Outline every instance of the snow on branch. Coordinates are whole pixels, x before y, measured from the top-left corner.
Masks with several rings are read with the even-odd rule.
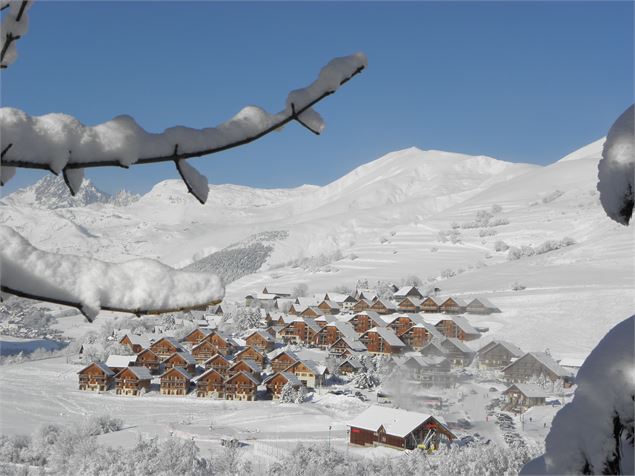
[[[131,116],[118,116],[107,122],[89,128],[69,115],[56,113],[32,117],[18,108],[0,108],[1,158],[0,163],[3,167],[14,167],[44,169],[57,174],[73,169],[108,166],[128,167],[132,165],[174,161],[190,192],[204,204],[207,193],[200,190],[201,175],[183,160],[216,153],[252,142],[294,120],[318,135],[325,128],[321,116],[312,109],[314,105],[334,92],[367,66],[367,58],[362,52],[351,55],[333,59],[321,70],[317,79],[307,87],[290,92],[287,98],[285,108],[277,114],[270,114],[256,106],[247,106],[231,119],[213,128],[197,129],[178,126],[167,129],[162,133],[148,133]],[[74,190],[72,181],[65,172],[66,183],[73,194]]]
[[[628,225],[631,219],[634,205],[635,173],[635,139],[634,122],[635,108],[632,104],[615,122],[610,129],[603,147],[602,158],[598,165],[598,179],[597,190],[599,191],[601,204],[609,217],[620,224]]]
[[[84,257],[46,252],[33,247],[28,241],[10,227],[0,225],[0,283],[2,292],[32,299],[76,307],[92,322],[100,310],[127,312],[139,315],[177,311],[219,302],[224,295],[224,289],[219,277],[211,274],[176,270],[156,261],[148,259],[138,259],[116,264]]]
[[[3,0],[0,4],[0,10],[9,10],[5,15],[0,26],[0,68],[3,69],[8,67],[17,57],[16,41],[22,37],[28,31],[28,18],[27,13],[33,2],[25,0],[18,1],[16,0],[11,1]]]

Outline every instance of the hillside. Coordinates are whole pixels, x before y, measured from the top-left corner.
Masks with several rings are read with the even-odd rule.
[[[209,202],[204,206],[197,205],[179,181],[163,181],[138,200],[124,207],[102,202],[52,210],[35,208],[21,191],[2,199],[1,221],[17,229],[42,248],[90,255],[116,261],[138,256],[153,257],[172,265],[220,272],[228,284],[227,299],[240,301],[244,295],[271,283],[290,288],[303,281],[315,292],[339,285],[353,286],[358,279],[397,281],[412,274],[446,291],[460,294],[487,293],[507,312],[478,324],[491,328],[485,339],[502,336],[537,351],[549,346],[564,354],[586,352],[608,328],[633,310],[633,231],[612,223],[601,210],[595,187],[602,140],[591,144],[546,167],[505,162],[496,159],[412,148],[394,152],[364,165],[324,187],[307,185],[293,189],[260,189],[231,185],[210,186]],[[507,247],[517,248],[521,259],[510,260]],[[511,291],[514,282],[526,287],[521,291]]]

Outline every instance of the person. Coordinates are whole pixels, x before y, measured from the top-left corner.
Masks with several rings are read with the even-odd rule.
[[[546,428],[546,422],[543,423],[543,428]]]
[[[530,422],[532,422],[533,421],[531,415],[530,418]]]

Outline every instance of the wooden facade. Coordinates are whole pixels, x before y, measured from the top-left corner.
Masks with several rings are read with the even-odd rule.
[[[425,298],[424,298],[420,305],[420,308],[422,312],[431,313],[435,313],[440,312],[440,306],[438,302],[432,297],[427,297]]]
[[[278,400],[282,393],[284,386],[290,383],[293,388],[296,389],[301,385],[301,383],[294,374],[287,372],[277,372],[271,376],[264,381],[266,388],[268,393],[272,396],[273,400]]]
[[[256,399],[256,394],[258,383],[253,376],[244,372],[239,372],[228,378],[225,383],[225,398],[229,400],[243,400],[252,401]]]
[[[364,299],[359,299],[352,307],[353,312],[357,313],[369,310],[372,304],[368,301]]]
[[[163,363],[165,370],[170,369],[175,367],[179,367],[183,369],[191,375],[194,375],[196,371],[196,362],[193,357],[189,354],[182,352],[176,352],[166,359]]]
[[[115,374],[105,364],[93,362],[78,372],[79,380],[79,390],[94,391],[106,391],[112,382]]]
[[[173,338],[163,337],[158,340],[150,345],[150,349],[158,356],[162,359],[166,359],[167,358],[176,352],[184,351],[182,348]]]
[[[288,352],[283,352],[271,359],[271,366],[273,371],[276,372],[283,371],[296,362],[300,360],[298,358],[295,354]]]
[[[255,349],[251,347],[246,347],[234,356],[234,361],[249,359],[255,361],[260,367],[264,367],[265,363],[265,355],[260,353]]]
[[[410,348],[419,352],[432,339],[432,335],[426,327],[422,325],[414,325],[397,336]]]
[[[378,328],[374,328],[369,330],[360,337],[360,341],[365,345],[369,353],[390,355],[395,354],[399,354],[405,346],[395,334],[394,338],[402,344],[394,343],[390,343],[384,336],[383,338]],[[388,332],[395,333],[391,330],[388,330]]]
[[[129,347],[131,351],[135,353],[139,353],[144,350],[144,349],[143,345],[139,342],[133,342],[133,340],[127,333],[123,338],[119,340],[119,344]]]
[[[140,396],[143,392],[147,392],[150,390],[151,382],[151,376],[149,370],[144,367],[129,367],[120,371],[115,377],[116,395]]]
[[[209,359],[204,363],[206,370],[213,369],[222,375],[227,377],[227,372],[229,368],[232,364],[226,357],[220,354],[216,354]]]
[[[266,353],[274,349],[275,343],[274,339],[270,335],[263,331],[255,331],[246,338],[245,342],[248,346],[252,347],[262,353]]]
[[[192,355],[199,364],[202,364],[218,353],[218,349],[208,340],[204,340],[193,347],[191,351]]]
[[[178,395],[182,396],[188,394],[191,378],[185,371],[178,367],[174,367],[166,371],[160,378],[160,393],[163,395]]]
[[[455,298],[449,297],[440,304],[439,308],[440,312],[454,314],[464,313],[466,309],[465,304]]]
[[[212,344],[215,348],[216,352],[226,356],[231,354],[235,351],[235,347],[233,343],[227,338],[217,333],[213,333],[207,337],[203,340]]]
[[[159,373],[161,369],[161,359],[153,351],[149,349],[145,349],[137,355],[136,361],[136,365],[146,367],[152,373]]]
[[[381,315],[391,314],[397,311],[396,306],[391,302],[380,299],[378,299],[370,306],[370,310],[374,311]]]
[[[302,384],[308,388],[317,388],[325,385],[325,374],[320,372],[320,370],[302,361],[297,361],[285,370],[285,372],[290,372],[296,375],[296,376],[302,383]]]
[[[192,347],[197,345],[211,333],[200,328],[196,328],[189,334],[183,340],[192,346]]]
[[[196,383],[196,387],[197,397],[224,398],[225,380],[224,375],[211,368],[197,378]]]

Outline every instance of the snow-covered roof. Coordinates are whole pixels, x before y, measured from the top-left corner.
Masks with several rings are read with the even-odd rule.
[[[227,382],[233,380],[239,376],[239,375],[243,375],[244,376],[250,380],[256,385],[259,385],[259,381],[256,377],[251,374],[247,372],[240,371],[235,374],[227,379]]]
[[[571,372],[567,370],[562,367],[550,356],[544,352],[529,352],[534,358],[542,363],[546,367],[558,376],[563,377],[567,377],[571,376]]]
[[[478,351],[479,354],[483,354],[488,352],[492,349],[499,345],[507,350],[514,356],[518,358],[525,354],[518,346],[517,346],[507,341],[498,340],[494,340],[482,347]]]
[[[299,297],[297,298],[296,299],[296,305],[299,305],[304,309],[311,306],[316,306],[320,301],[314,297]]]
[[[386,309],[392,310],[396,310],[397,309],[396,305],[392,302],[385,299],[377,299],[373,305],[379,304],[383,305]]]
[[[191,353],[187,352],[177,352],[173,354],[166,360],[170,360],[173,356],[177,355],[181,357],[187,364],[191,364],[196,365],[197,361],[196,360],[192,355]]]
[[[140,380],[151,380],[153,377],[148,368],[141,366],[130,366],[121,370],[117,375],[117,376],[123,372],[127,369],[133,372],[134,375]]]
[[[442,345],[446,344],[444,345],[450,344],[458,350],[463,353],[468,354],[473,354],[474,350],[469,347],[462,341],[456,338],[446,338],[442,343]]]
[[[256,330],[252,332],[245,338],[247,339],[251,337],[256,334],[260,335],[260,336],[268,342],[275,342],[275,339],[268,332],[261,330]]]
[[[133,345],[139,345],[145,349],[149,347],[150,345],[150,340],[145,336],[138,335],[130,333],[128,333],[123,336],[120,340],[127,336],[130,341]]]
[[[351,365],[353,367],[359,369],[363,368],[363,364],[358,359],[353,356],[352,356],[345,360],[337,366],[338,368],[347,363]]]
[[[397,336],[392,329],[385,327],[373,327],[366,332],[377,332],[383,340],[393,347],[404,347],[405,343],[400,339]]]
[[[106,361],[106,365],[110,368],[118,368],[127,367],[132,364],[136,363],[136,355],[130,356],[132,355],[122,355],[110,354]]]
[[[538,386],[537,385],[521,383],[517,383],[512,385],[502,393],[506,394],[511,391],[514,387],[521,392],[524,396],[531,398],[546,398],[548,395],[545,390]]]
[[[353,297],[347,294],[332,292],[327,292],[324,298],[328,297],[328,299],[335,302],[339,304],[341,304],[345,302],[350,302],[355,301]]]
[[[407,295],[413,291],[414,291],[420,295],[422,295],[422,294],[419,289],[413,286],[403,286],[396,291],[393,296],[395,298],[407,297]]]
[[[340,309],[340,305],[336,302],[329,300],[324,300],[319,304],[325,304],[331,309],[335,309],[339,310]]]
[[[244,362],[253,372],[259,373],[263,370],[262,369],[258,363],[251,359],[243,359],[242,361],[238,361],[234,362],[230,368],[231,368],[239,364],[240,362]]]
[[[499,310],[498,307],[493,304],[489,299],[479,296],[472,298],[468,303],[468,307],[478,303],[482,304],[485,308],[493,310]]]
[[[481,335],[468,321],[464,316],[453,315],[451,318],[458,327],[466,334]]]
[[[398,409],[382,406],[372,405],[354,419],[348,423],[348,426],[376,432],[379,428],[383,426],[387,434],[403,438],[410,433],[427,420],[432,417],[432,415]]]
[[[271,360],[275,359],[279,357],[283,354],[287,355],[296,361],[298,361],[301,359],[294,352],[287,350],[278,349],[273,351],[273,352],[269,354],[269,359]],[[273,356],[271,355],[274,354]]]
[[[424,354],[425,352],[429,352],[433,347],[443,354],[447,354],[448,350],[441,345],[441,341],[437,339],[433,339],[430,341],[422,348],[421,353]]]
[[[447,299],[434,296],[428,296],[423,299],[422,303],[422,305],[425,301],[430,300],[437,306],[439,306]]]
[[[181,367],[177,366],[169,369],[160,376],[160,378],[162,378],[166,375],[172,372],[177,372],[187,379],[189,380],[192,378],[186,370]]]
[[[576,369],[581,367],[585,360],[586,359],[580,358],[564,358],[557,362],[562,367],[576,368]]]
[[[335,346],[340,339],[346,343],[347,346],[353,351],[362,352],[367,350],[366,346],[360,341],[359,341],[357,336],[354,337],[342,336],[339,339],[335,341],[331,347]]]
[[[294,386],[299,386],[303,384],[296,375],[291,372],[286,372],[282,371],[280,372],[276,372],[270,375],[261,382],[265,384],[272,380],[272,379],[278,375],[282,376],[290,383]]]
[[[108,376],[114,376],[115,374],[105,363],[101,362],[92,362],[79,371],[78,370],[78,374],[82,373],[86,370],[92,366],[97,366],[101,370]]]
[[[218,371],[213,368],[210,368],[198,376],[194,378],[193,379],[194,382],[197,382],[205,377],[211,373],[216,372],[218,373]]]

